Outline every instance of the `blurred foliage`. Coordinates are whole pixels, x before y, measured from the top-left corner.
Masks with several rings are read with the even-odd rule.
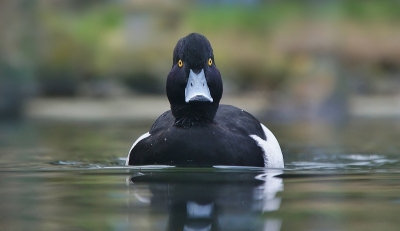
[[[42,56],[43,65],[48,65],[51,67],[58,67],[74,65],[86,68],[91,71],[95,71],[97,63],[102,56],[103,49],[101,49],[104,45],[104,37],[120,26],[123,18],[121,12],[114,7],[100,7],[102,8],[89,9],[83,12],[63,12],[48,10],[43,10],[43,13],[39,13],[45,34],[48,38],[49,43],[40,44],[43,50],[50,50]]]
[[[384,0],[382,1],[342,1],[343,7],[342,7],[346,17],[350,19],[356,20],[360,22],[369,23],[373,21],[383,22],[387,23],[388,22],[394,22],[399,23],[400,19],[400,14],[398,13],[400,8],[400,2],[393,0]]]
[[[301,11],[299,4],[284,3],[270,7],[253,7],[231,6],[202,7],[200,9],[196,8],[188,13],[188,23],[192,27],[202,31],[220,32],[220,30],[236,30],[242,33],[263,33],[273,26],[279,26],[276,24],[284,19],[294,18],[298,17]]]
[[[296,56],[313,56],[318,48],[313,48],[314,34],[307,31],[310,27],[322,34],[321,39],[342,43],[352,36],[362,40],[368,38],[371,33],[375,38],[370,41],[383,45],[387,37],[398,35],[400,1],[391,0],[373,1],[255,1],[251,4],[245,4],[235,0],[234,3],[201,1],[186,2],[178,0],[169,2],[159,1],[75,1],[60,0],[55,2],[51,1],[37,0],[22,10],[33,12],[35,30],[30,30],[35,48],[35,54],[29,56],[36,67],[36,76],[44,82],[48,82],[52,78],[60,79],[65,78],[74,79],[71,88],[75,88],[82,81],[99,78],[117,78],[140,91],[161,92],[171,64],[171,53],[178,39],[193,31],[205,34],[213,45],[216,57],[216,62],[226,80],[232,82],[240,89],[268,88],[273,89],[280,86],[290,78]],[[350,56],[351,65],[364,62],[380,67],[382,59],[399,70],[399,62],[395,57],[371,50],[370,42],[361,43],[359,50],[341,51],[347,47],[337,49],[330,44],[325,52],[339,53],[346,62]],[[2,5],[4,11],[19,12],[25,1],[9,1]],[[26,34],[19,35],[15,25],[7,26],[3,24],[0,29],[3,34],[17,33],[23,41],[27,38]],[[364,61],[363,48],[373,55],[371,59]],[[388,31],[374,32],[378,27],[384,27]],[[3,56],[4,62],[12,62],[10,56]],[[8,44],[0,39],[0,43],[4,48]],[[13,53],[17,53],[22,47],[16,47]]]

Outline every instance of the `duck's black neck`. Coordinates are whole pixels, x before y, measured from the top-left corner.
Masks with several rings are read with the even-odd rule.
[[[215,115],[218,109],[218,104],[210,103],[190,103],[183,105],[171,105],[171,110],[175,118],[175,122],[174,125],[180,127],[187,128],[197,126],[204,126],[213,123]]]

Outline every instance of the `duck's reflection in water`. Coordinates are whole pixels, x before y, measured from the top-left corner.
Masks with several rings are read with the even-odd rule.
[[[134,223],[147,218],[149,223],[159,222],[157,225],[152,225],[152,230],[173,230],[196,231],[223,230],[253,230],[276,231],[280,230],[281,222],[279,218],[270,218],[268,213],[279,209],[281,200],[276,194],[284,189],[282,178],[276,177],[283,172],[279,170],[249,171],[234,171],[218,170],[216,171],[198,171],[194,172],[180,171],[147,172],[139,174],[130,178],[129,187],[129,207],[130,211],[129,222]],[[135,216],[139,208],[144,206],[149,206],[149,217]],[[160,217],[164,213],[168,213],[168,220],[160,223]]]

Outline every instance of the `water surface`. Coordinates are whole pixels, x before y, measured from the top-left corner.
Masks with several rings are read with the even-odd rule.
[[[109,123],[96,124],[43,122],[1,125],[0,134],[1,172],[0,187],[0,230],[263,230],[268,231],[285,230],[398,230],[400,223],[398,216],[400,209],[400,168],[398,139],[400,131],[397,121],[365,121],[357,121],[341,126],[299,124],[270,126],[281,142],[285,158],[285,169],[272,169],[218,166],[211,168],[176,168],[161,166],[127,167],[123,166],[125,156],[134,138],[147,131],[149,124]]]

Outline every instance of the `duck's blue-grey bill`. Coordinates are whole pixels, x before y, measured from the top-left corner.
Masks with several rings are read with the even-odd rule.
[[[186,103],[190,102],[197,101],[213,102],[213,98],[211,96],[205,76],[203,68],[200,73],[197,74],[190,70],[189,76],[186,88],[185,89],[185,101]]]

